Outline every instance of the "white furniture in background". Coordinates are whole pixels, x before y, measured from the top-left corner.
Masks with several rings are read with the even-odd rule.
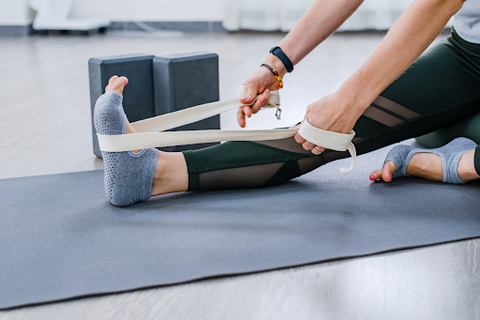
[[[53,30],[58,30],[81,31],[86,32],[97,29],[102,31],[110,25],[110,21],[105,19],[69,19],[74,0],[30,0],[30,7],[36,11],[37,13],[33,23],[33,28],[40,31]]]
[[[295,25],[314,0],[225,0],[225,11],[223,23],[224,28],[230,31],[234,31],[245,29],[263,31],[290,31]],[[365,0],[355,13],[338,29],[339,31],[354,30],[388,30],[394,23],[412,1],[413,0]]]

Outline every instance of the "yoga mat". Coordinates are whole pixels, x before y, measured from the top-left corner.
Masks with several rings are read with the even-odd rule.
[[[96,171],[0,180],[0,310],[85,296],[181,283],[204,278],[248,273],[421,246],[480,236],[480,184],[450,185],[418,179],[401,178],[392,183],[370,183],[368,173],[383,162],[385,150],[359,157],[356,169],[350,175],[340,175],[339,168],[348,164],[350,159],[330,163],[305,176],[279,186],[261,189],[187,193],[164,195],[127,208],[117,208],[107,202],[103,188],[103,171]]]

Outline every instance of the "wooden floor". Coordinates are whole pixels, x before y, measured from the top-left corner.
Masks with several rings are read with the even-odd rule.
[[[77,300],[0,312],[0,319],[480,319],[480,240],[476,239],[419,249],[326,263],[257,274],[204,281],[188,284]],[[158,37],[144,33],[90,35],[89,37],[61,36],[18,38],[0,38],[0,178],[4,178],[103,169],[103,163],[92,154],[87,62],[90,57],[143,52],[156,55],[200,51],[217,52],[220,57],[221,99],[233,98],[238,87],[262,62],[269,48],[279,43],[283,35],[255,33],[209,34]],[[308,104],[337,88],[373,51],[383,37],[380,33],[353,34],[335,34],[296,67],[295,72],[285,78],[285,87],[282,91],[283,118],[277,122],[271,109],[250,119],[248,128],[269,128],[289,125],[300,120]],[[222,128],[236,128],[234,112],[222,115]],[[384,159],[378,159],[379,167]]]

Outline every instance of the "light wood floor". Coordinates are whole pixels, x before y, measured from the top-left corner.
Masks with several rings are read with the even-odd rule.
[[[205,281],[182,285],[77,300],[0,312],[0,319],[480,319],[480,239],[431,247],[263,273]],[[198,51],[217,52],[220,57],[221,99],[233,98],[238,87],[261,63],[269,49],[281,40],[283,34],[239,33],[188,35],[181,37],[157,37],[146,34],[122,34],[94,35],[89,37],[60,36],[18,38],[0,38],[0,179],[36,175],[102,169],[104,164],[92,154],[87,62],[92,57],[141,52],[158,55]],[[250,119],[248,128],[269,128],[289,125],[301,119],[308,104],[333,91],[371,54],[383,37],[378,33],[335,34],[296,67],[295,72],[285,78],[285,87],[282,91],[283,118],[277,122],[271,109]],[[236,128],[234,112],[222,115],[222,128]]]

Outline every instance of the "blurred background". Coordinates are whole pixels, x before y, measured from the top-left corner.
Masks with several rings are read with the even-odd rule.
[[[41,30],[54,22],[64,22],[63,26],[67,30],[74,24],[85,27],[89,22],[94,30],[95,23],[104,24],[111,30],[131,30],[146,29],[150,26],[159,29],[186,31],[195,32],[208,31],[213,32],[247,30],[270,31],[289,31],[296,23],[312,2],[312,0],[181,0],[174,1],[162,0],[30,0],[0,0],[0,35],[26,35],[36,32],[31,26]],[[366,0],[360,8],[339,30],[387,30],[407,7],[411,0]],[[59,23],[58,28],[63,27]],[[146,23],[146,27],[141,22]]]

